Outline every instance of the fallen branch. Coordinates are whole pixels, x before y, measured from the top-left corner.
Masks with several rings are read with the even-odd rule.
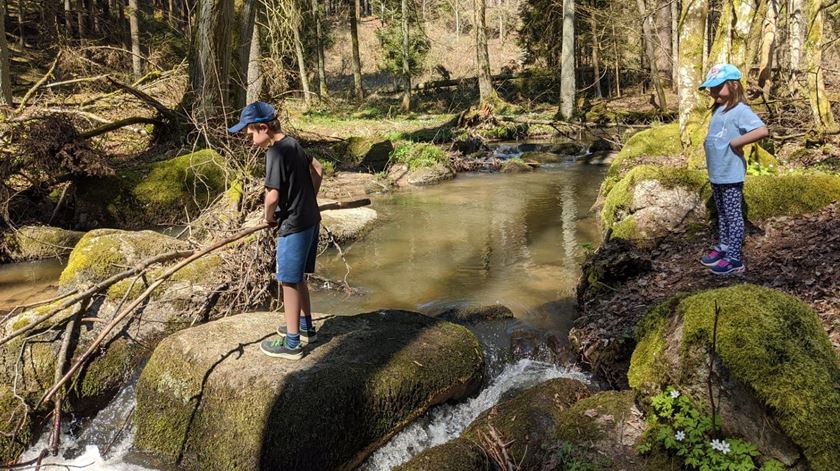
[[[80,133],[79,136],[84,139],[91,138],[129,125],[142,123],[159,125],[163,124],[160,120],[153,118],[148,118],[139,116],[135,116],[112,122],[96,128]]]
[[[31,88],[27,92],[22,99],[15,113],[18,114],[22,111],[28,101],[35,92],[39,88],[51,77],[54,71],[61,56],[61,51],[59,51],[54,60],[50,68],[46,74]]]
[[[66,363],[71,339],[75,328],[81,315],[87,308],[89,303],[86,301],[79,305],[65,329],[62,341],[55,366],[54,381],[58,381],[62,376],[64,367]],[[57,395],[54,400],[53,417],[53,425],[50,440],[50,450],[53,456],[57,455],[60,441],[61,405],[62,400],[61,396]]]

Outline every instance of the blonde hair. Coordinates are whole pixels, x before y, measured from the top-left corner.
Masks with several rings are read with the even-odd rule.
[[[728,88],[729,94],[727,101],[723,104],[719,104],[715,103],[711,109],[715,110],[720,106],[725,106],[724,111],[728,111],[740,103],[748,104],[745,91],[740,80],[726,80],[723,85]]]

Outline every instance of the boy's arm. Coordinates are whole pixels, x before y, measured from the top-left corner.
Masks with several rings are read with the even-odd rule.
[[[314,190],[316,196],[318,195],[323,177],[323,167],[317,159],[313,157],[310,163],[309,169],[312,180]]]
[[[264,216],[263,221],[274,227],[277,223],[275,216],[275,211],[279,203],[280,196],[279,195],[279,190],[275,188],[270,188],[266,187],[265,191],[264,206]]]
[[[730,141],[730,145],[738,155],[743,156],[743,146],[755,142],[768,136],[769,132],[766,126],[762,126],[735,138]]]

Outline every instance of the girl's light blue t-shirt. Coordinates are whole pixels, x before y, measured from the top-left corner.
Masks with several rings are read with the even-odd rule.
[[[730,145],[732,139],[766,125],[745,103],[739,103],[728,111],[724,111],[726,106],[720,106],[713,112],[704,144],[709,180],[715,184],[739,183],[744,181],[746,172],[746,162],[744,158],[736,153]]]

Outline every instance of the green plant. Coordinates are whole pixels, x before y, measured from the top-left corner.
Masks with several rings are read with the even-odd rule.
[[[754,459],[761,455],[753,444],[737,438],[719,438],[714,436],[712,418],[704,414],[694,406],[690,399],[671,386],[663,392],[651,398],[651,413],[648,417],[648,428],[645,439],[638,448],[640,453],[648,453],[655,447],[661,447],[683,460],[686,468],[707,471],[720,470],[745,471],[759,469]],[[769,460],[760,469],[764,471],[784,469],[779,461]]]
[[[759,161],[750,162],[747,168],[747,175],[771,175],[776,174],[776,168],[771,164],[767,166],[762,165]]]
[[[408,165],[409,169],[413,170],[424,167],[430,167],[440,163],[445,163],[448,157],[444,151],[438,147],[432,144],[422,143],[417,143],[409,141],[404,141],[397,143],[390,157],[391,161]]]

